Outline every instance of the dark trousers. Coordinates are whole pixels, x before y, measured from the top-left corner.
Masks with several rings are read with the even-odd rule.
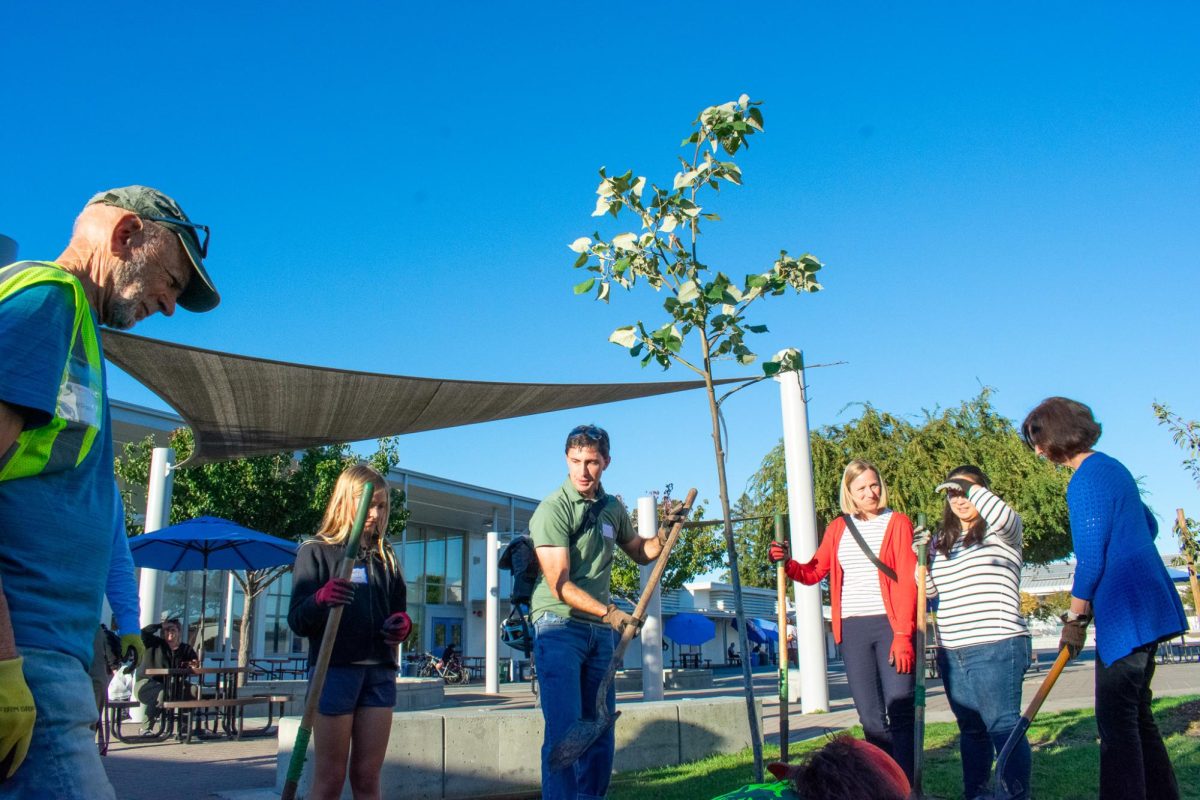
[[[1106,666],[1097,658],[1095,672],[1096,718],[1100,736],[1100,800],[1174,800],[1179,798],[1179,788],[1164,744],[1151,712],[1151,682],[1155,669],[1156,644],[1144,646]]]
[[[886,615],[864,617],[850,617],[842,619],[842,639],[840,647],[846,671],[848,685],[867,740],[890,754],[911,780],[914,766],[914,674],[898,674],[888,660],[894,636]]]

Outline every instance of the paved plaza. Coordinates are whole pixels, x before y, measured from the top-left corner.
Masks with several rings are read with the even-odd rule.
[[[160,800],[165,794],[204,800],[269,800],[277,795],[271,790],[275,782],[276,742],[274,736],[240,741],[215,740],[188,744],[169,742],[128,746],[115,741],[103,761],[120,800]],[[789,718],[791,742],[819,736],[854,725],[857,721],[841,667],[835,664],[830,673],[830,713],[803,715],[793,711]],[[1093,662],[1085,660],[1068,665],[1045,704],[1042,711],[1057,711],[1091,706],[1093,702]],[[446,707],[531,708],[534,702],[528,684],[502,684],[500,696],[487,696],[476,686],[446,688]],[[1200,692],[1200,663],[1158,665],[1153,685],[1156,697]],[[779,708],[775,692],[778,673],[758,670],[753,678],[757,695],[763,699],[764,729],[769,741],[778,742]],[[740,692],[741,672],[720,670],[712,690],[667,692],[667,699],[736,695]],[[933,679],[928,688],[926,719],[931,722],[953,722],[940,682]],[[1045,666],[1039,672],[1029,671],[1023,692],[1027,703],[1045,677]],[[637,699],[637,693],[619,695],[621,701]],[[1051,656],[1043,654],[1042,665],[1047,665]]]

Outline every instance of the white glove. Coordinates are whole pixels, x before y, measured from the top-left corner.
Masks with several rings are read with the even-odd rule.
[[[919,526],[914,531],[913,535],[912,548],[914,552],[919,554],[919,548],[923,546],[929,546],[932,538],[931,532],[923,526]]]

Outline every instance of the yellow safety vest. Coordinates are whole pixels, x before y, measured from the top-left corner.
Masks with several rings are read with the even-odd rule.
[[[63,369],[53,418],[43,426],[23,431],[8,451],[0,455],[0,482],[76,468],[88,456],[102,424],[105,400],[98,333],[84,291],[78,279],[53,263],[24,261],[0,268],[0,303],[16,292],[38,284],[58,284],[66,287],[73,293],[74,315],[69,355]]]

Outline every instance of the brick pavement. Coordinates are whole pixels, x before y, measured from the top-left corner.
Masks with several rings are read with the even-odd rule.
[[[275,777],[276,739],[269,737],[239,741],[216,740],[186,744],[172,742],[134,746],[114,742],[103,762],[120,800],[159,800],[168,794],[200,800],[235,798],[242,800],[270,800]],[[841,670],[830,671],[830,712],[825,714],[789,714],[790,740],[797,741],[852,726],[858,722]],[[1093,662],[1083,661],[1067,666],[1042,710],[1057,711],[1091,706],[1093,701]],[[448,688],[447,706],[529,708],[532,704],[527,684],[505,684],[499,697],[484,696],[477,687]],[[1153,685],[1156,696],[1200,693],[1200,663],[1159,665]],[[775,672],[757,672],[754,679],[756,694],[764,700],[764,732],[769,741],[778,741],[779,709],[774,693],[777,684]],[[667,698],[733,695],[740,691],[740,673],[718,673],[715,689],[698,692],[667,692]],[[939,681],[933,680],[928,687],[926,721],[953,721]],[[1045,670],[1028,673],[1024,688],[1024,702],[1028,702],[1045,676]],[[632,700],[636,695],[621,695]]]

